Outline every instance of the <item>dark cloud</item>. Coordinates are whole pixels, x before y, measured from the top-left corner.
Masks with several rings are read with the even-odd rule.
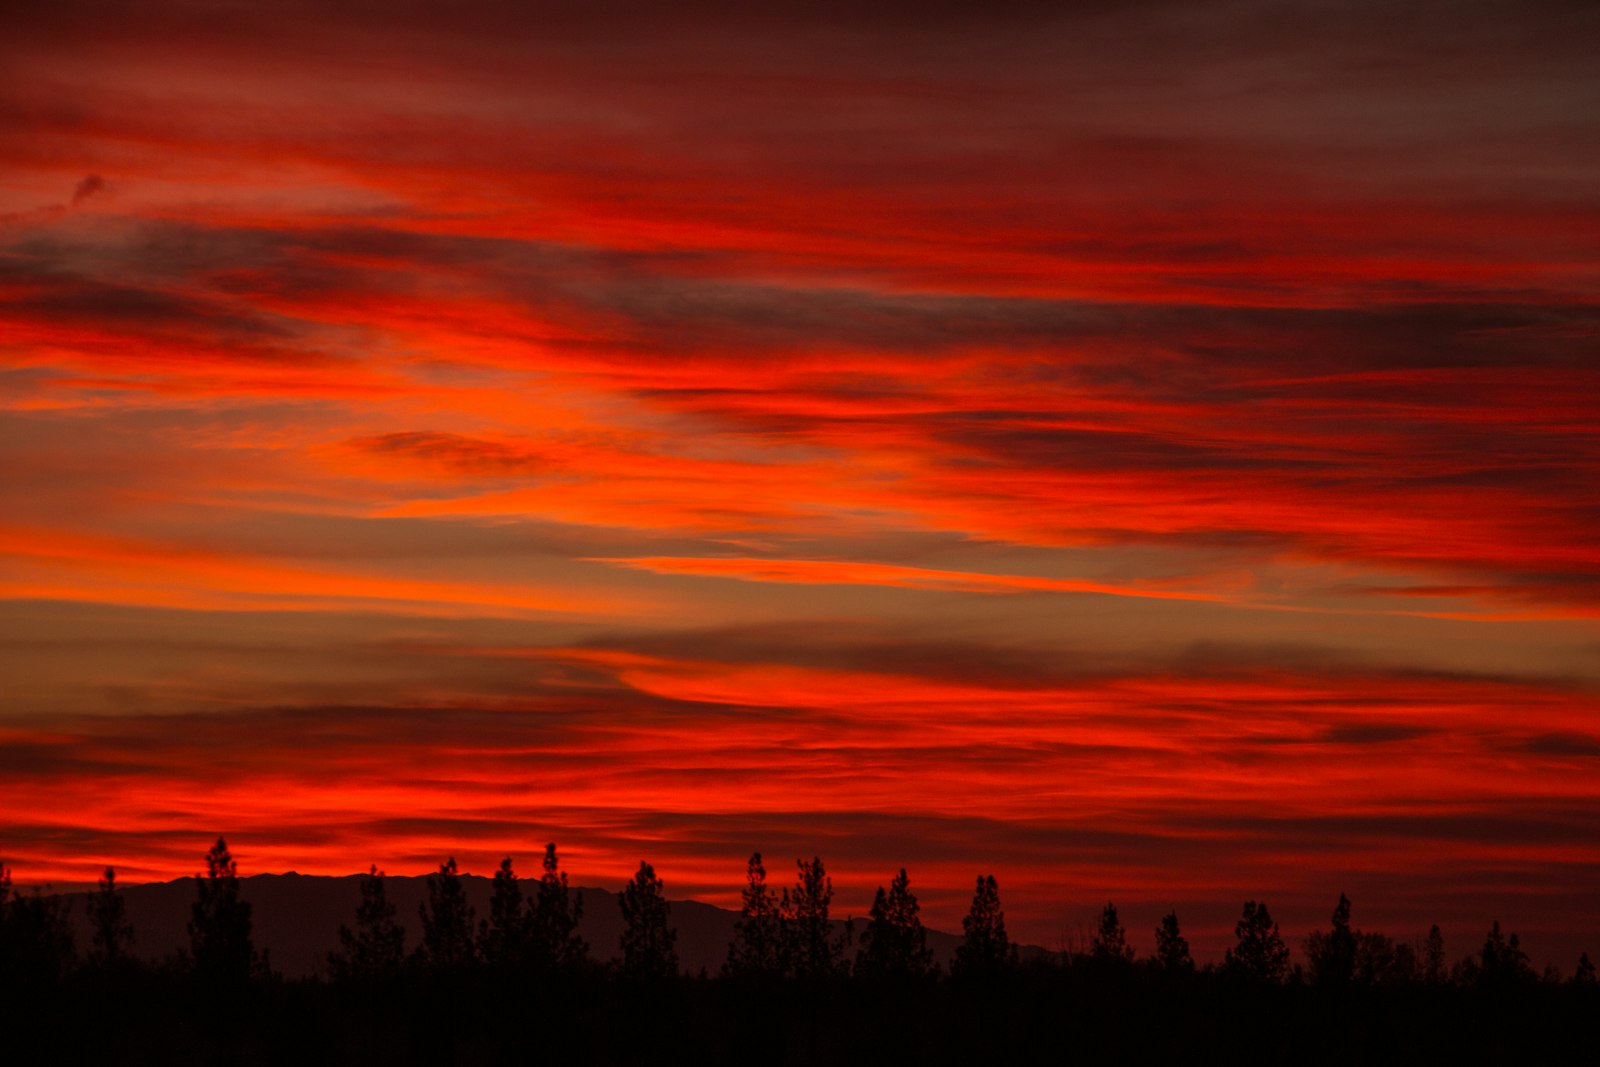
[[[532,474],[540,470],[541,466],[537,457],[503,442],[490,441],[451,433],[414,431],[392,433],[350,441],[354,447],[380,453],[399,456],[439,465],[468,474],[507,476]]]
[[[1198,813],[1164,812],[1163,823],[1170,827],[1239,835],[1251,848],[1271,851],[1291,840],[1309,853],[1352,851],[1366,845],[1392,847],[1404,842],[1473,843],[1492,846],[1515,846],[1529,844],[1562,844],[1579,840],[1591,840],[1600,834],[1600,812],[1586,808],[1552,804],[1533,797],[1486,804],[1464,804],[1438,811],[1403,811],[1379,814],[1275,815],[1243,816],[1213,812]]]
[[[1437,728],[1398,723],[1355,723],[1348,725],[1331,727],[1322,734],[1321,740],[1327,743],[1360,745],[1398,743],[1429,736],[1438,732]]]
[[[97,174],[89,174],[75,186],[70,203],[73,208],[79,207],[82,203],[105,189],[106,184],[103,178]]]
[[[1600,757],[1600,737],[1576,733],[1547,733],[1511,746],[1519,750],[1538,755],[1565,757]]]

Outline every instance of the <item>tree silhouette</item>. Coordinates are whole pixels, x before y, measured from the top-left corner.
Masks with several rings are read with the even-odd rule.
[[[549,843],[546,847],[541,878],[534,904],[530,945],[535,961],[547,967],[562,969],[576,966],[587,960],[588,945],[578,933],[583,908],[582,893],[569,890],[567,875],[559,870],[555,843]]]
[[[1357,950],[1357,935],[1352,931],[1350,923],[1351,903],[1346,895],[1342,893],[1331,918],[1331,931],[1316,931],[1308,938],[1305,946],[1312,982],[1322,985],[1334,986],[1349,984],[1354,975]]]
[[[1225,953],[1225,969],[1230,973],[1247,980],[1265,983],[1281,983],[1287,975],[1289,952],[1280,935],[1278,924],[1272,920],[1266,904],[1248,900],[1244,905],[1241,918],[1235,926],[1236,945]]]
[[[196,974],[206,982],[222,984],[238,984],[265,970],[265,958],[255,952],[252,939],[252,910],[250,904],[240,899],[236,864],[221,836],[206,855],[207,872],[196,879],[197,899],[193,905],[188,930],[192,963]]]
[[[387,898],[383,873],[373,864],[360,883],[361,900],[357,910],[355,930],[342,924],[339,931],[340,950],[329,954],[330,972],[338,979],[361,978],[366,979],[390,977],[399,973],[405,961],[405,930],[398,924],[396,908]]]
[[[1448,971],[1442,934],[1437,924],[1432,924],[1423,946],[1420,971],[1422,980],[1431,985],[1443,984],[1448,976]]]
[[[779,899],[766,884],[766,872],[760,852],[751,855],[747,865],[747,885],[743,892],[740,917],[736,923],[723,972],[730,975],[777,975],[785,972],[784,929]]]
[[[1159,970],[1168,974],[1185,974],[1194,972],[1195,966],[1188,943],[1181,933],[1177,916],[1174,910],[1164,916],[1155,931],[1156,947],[1155,961]]]
[[[959,977],[979,977],[990,976],[1016,966],[1018,952],[1007,936],[995,876],[978,876],[974,898],[968,914],[963,920],[963,941],[956,949],[952,963],[952,975]]]
[[[528,962],[532,932],[531,907],[526,906],[518,877],[514,872],[511,857],[504,857],[493,878],[490,903],[489,917],[479,925],[479,949],[481,957],[490,965],[503,968],[516,968]]]
[[[662,978],[675,976],[679,970],[676,948],[676,931],[669,926],[670,907],[665,897],[663,883],[648,863],[641,862],[639,870],[619,895],[619,906],[625,923],[621,938],[623,973],[642,978]]]
[[[849,928],[835,934],[829,916],[833,888],[820,858],[814,857],[811,861],[797,860],[797,884],[789,896],[785,917],[787,921],[790,966],[794,974],[803,977],[826,977],[840,972],[851,937]]]
[[[1131,962],[1134,954],[1132,949],[1127,943],[1125,930],[1119,919],[1115,904],[1108,902],[1104,907],[1091,948],[1092,958],[1101,965],[1123,965]]]
[[[1504,985],[1531,980],[1535,977],[1527,955],[1521,948],[1518,936],[1514,933],[1507,939],[1501,930],[1500,922],[1495,920],[1480,953],[1478,980],[1485,985]]]
[[[1415,950],[1411,944],[1397,942],[1388,936],[1378,932],[1357,930],[1354,935],[1355,941],[1352,981],[1364,985],[1406,983],[1417,979],[1418,962]]]
[[[91,931],[90,961],[97,967],[110,968],[123,966],[128,960],[133,940],[133,931],[126,915],[125,901],[116,889],[114,869],[108,866],[98,883],[96,891],[88,896],[87,908]]]
[[[1588,986],[1596,984],[1596,969],[1585,951],[1580,956],[1571,980],[1573,984]]]
[[[467,900],[454,857],[449,857],[436,872],[428,876],[427,901],[418,907],[423,935],[416,955],[423,966],[438,971],[461,970],[476,962],[477,956],[473,933],[474,910]]]
[[[12,886],[10,871],[0,864],[0,979],[20,982],[24,988],[52,984],[70,970],[74,961],[75,948],[66,898],[46,894],[37,889],[26,895],[17,893]]]
[[[923,977],[934,971],[933,955],[926,945],[926,931],[920,919],[920,904],[910,890],[906,870],[902,867],[886,892],[882,886],[878,887],[870,913],[869,921],[862,935],[862,947],[856,961],[857,975]]]

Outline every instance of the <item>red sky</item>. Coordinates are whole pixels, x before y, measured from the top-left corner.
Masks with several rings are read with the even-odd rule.
[[[472,872],[558,841],[577,881],[614,886],[648,858],[675,894],[733,904],[748,854],[824,856],[847,913],[904,864],[934,926],[957,927],[978,872],[996,873],[1014,934],[1047,945],[1076,937],[1114,899],[1142,952],[1161,913],[1175,905],[1202,954],[1218,955],[1243,899],[1265,898],[1296,943],[1349,892],[1358,924],[1413,938],[1437,920],[1458,956],[1497,918],[1560,967],[1600,947],[1600,14],[1587,3],[960,5],[842,5],[147,3],[56,3],[8,13],[0,51],[0,601],[0,852],[20,883],[86,881],[109,862],[129,881],[188,875],[219,831],[248,871],[423,873],[451,852]]]

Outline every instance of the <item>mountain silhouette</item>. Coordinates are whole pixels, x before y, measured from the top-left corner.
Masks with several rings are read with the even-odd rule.
[[[316,876],[293,873],[261,874],[240,879],[240,897],[252,905],[255,945],[268,951],[272,969],[290,979],[327,973],[327,954],[337,947],[340,924],[352,925],[360,897],[360,876]],[[168,882],[119,886],[135,934],[134,955],[155,961],[172,955],[188,945],[187,925],[196,895],[195,878],[187,877]],[[677,948],[683,972],[717,974],[725,960],[739,912],[692,900],[671,900],[671,923],[678,931]],[[597,962],[617,958],[623,924],[615,892],[583,886],[584,912],[580,930]],[[385,889],[407,934],[407,951],[416,946],[419,932],[418,910],[427,893],[427,876],[386,875]],[[492,879],[475,875],[461,876],[469,901],[480,919],[487,916]],[[79,946],[88,944],[87,892],[62,894],[70,903],[70,916]],[[947,967],[961,937],[929,928],[926,940],[936,959]],[[528,879],[525,889],[532,890],[538,880]]]

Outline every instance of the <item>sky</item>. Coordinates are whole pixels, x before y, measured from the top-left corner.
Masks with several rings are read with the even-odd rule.
[[[1600,14],[1591,2],[912,4],[464,4],[57,0],[0,15],[0,854],[20,885],[191,875],[222,832],[245,872],[424,874],[448,854],[482,874],[509,853],[531,872],[550,839],[577,883],[616,887],[647,858],[675,895],[735,906],[752,850],[784,885],[797,857],[823,856],[844,915],[905,866],[931,925],[958,930],[977,874],[996,874],[1013,936],[1048,946],[1079,944],[1110,899],[1145,954],[1160,915],[1175,907],[1202,957],[1219,957],[1245,898],[1267,901],[1294,947],[1348,892],[1356,924],[1409,940],[1440,923],[1452,958],[1474,950],[1496,918],[1558,967],[1600,949]]]

